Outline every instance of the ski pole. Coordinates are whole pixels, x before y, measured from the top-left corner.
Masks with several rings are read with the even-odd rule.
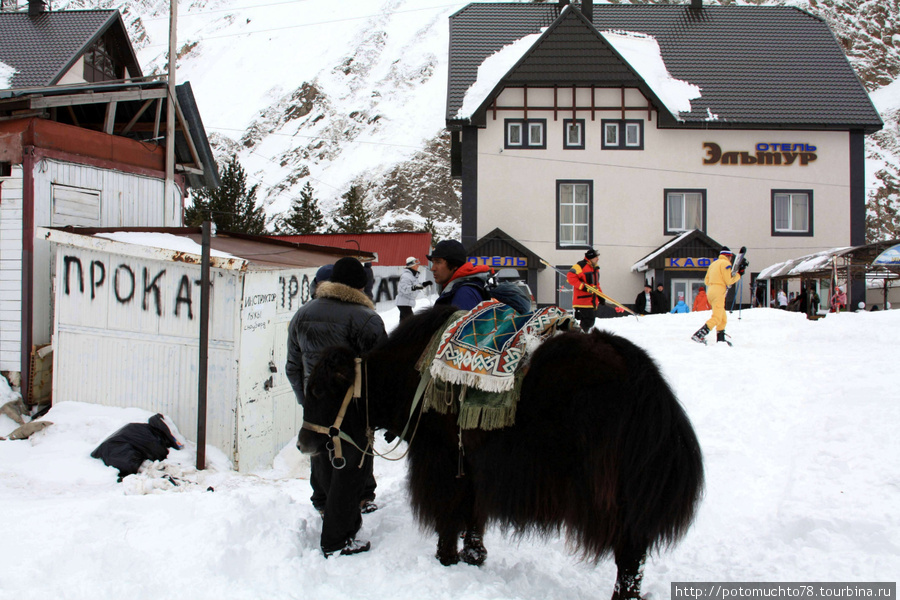
[[[585,283],[584,285],[587,290],[599,297],[603,298],[612,304],[619,307],[638,318],[638,316],[635,312],[603,293],[595,287]],[[559,274],[565,277],[566,273],[558,269],[543,259],[539,259],[541,263],[549,267]]]

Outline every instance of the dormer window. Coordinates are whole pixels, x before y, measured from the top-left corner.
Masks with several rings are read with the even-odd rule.
[[[89,82],[95,82],[117,80],[124,78],[124,70],[121,66],[117,65],[108,49],[107,45],[102,38],[96,41],[83,55],[84,61],[84,79]]]
[[[510,149],[520,148],[523,149],[546,149],[546,119],[507,119],[505,122],[505,148]]]

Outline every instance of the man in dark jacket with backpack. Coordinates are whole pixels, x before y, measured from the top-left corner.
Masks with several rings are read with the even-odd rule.
[[[462,310],[470,310],[483,301],[489,299],[490,295],[487,289],[487,279],[490,273],[490,268],[484,265],[476,266],[469,262],[465,248],[461,243],[455,240],[445,240],[438,243],[431,254],[427,255],[427,259],[433,263],[431,267],[435,282],[442,287],[440,295],[434,304],[451,304]]]
[[[330,280],[318,284],[315,299],[302,306],[292,318],[288,332],[288,350],[286,373],[300,405],[304,404],[307,381],[322,353],[327,347],[339,345],[352,349],[357,356],[362,356],[385,337],[385,327],[372,302],[365,294],[366,274],[362,264],[354,258],[346,257],[336,261]],[[344,469],[334,469],[327,454],[323,452],[312,456],[310,481],[313,488],[312,500],[315,507],[323,513],[323,526],[320,542],[323,553],[328,556],[336,552],[347,555],[367,551],[371,543],[355,538],[362,524],[360,502],[372,468],[372,456],[367,456],[363,468],[356,468],[362,456],[360,451],[348,444],[344,448],[347,465]]]

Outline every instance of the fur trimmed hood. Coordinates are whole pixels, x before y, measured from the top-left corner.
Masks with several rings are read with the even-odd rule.
[[[316,298],[329,298],[341,301],[362,305],[374,310],[374,303],[362,291],[341,283],[326,281],[318,285],[316,289]]]

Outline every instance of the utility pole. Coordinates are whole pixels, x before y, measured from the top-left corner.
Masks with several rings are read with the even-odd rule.
[[[177,31],[177,0],[170,0],[169,50],[168,55],[167,95],[166,124],[166,146],[164,200],[162,204],[163,208],[163,223],[165,223],[166,212],[165,208],[169,200],[173,197],[174,191],[175,135],[175,114],[176,110],[175,103],[176,65],[177,55],[176,51]]]

